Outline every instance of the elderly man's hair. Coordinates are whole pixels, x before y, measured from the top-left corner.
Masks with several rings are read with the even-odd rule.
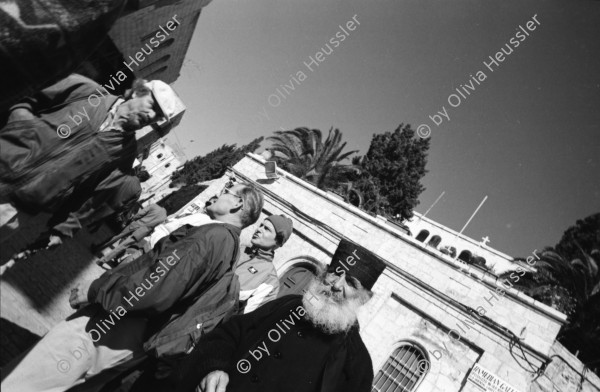
[[[239,190],[239,195],[242,199],[244,206],[241,217],[242,228],[248,227],[256,222],[259,218],[263,207],[264,201],[262,193],[258,189],[251,185],[244,185],[240,192]]]

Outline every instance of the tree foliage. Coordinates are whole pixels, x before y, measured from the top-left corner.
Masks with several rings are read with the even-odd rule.
[[[599,271],[600,255],[599,214],[594,214],[582,220],[578,220],[575,225],[565,231],[559,243],[554,247],[548,247],[538,254],[539,259],[532,265],[537,271],[525,273],[514,285],[529,296],[570,316],[568,323],[561,331],[557,339],[572,352],[580,352],[579,357],[582,362],[592,364],[591,368],[597,368],[600,358],[600,275]],[[507,278],[509,271],[499,278]]]
[[[190,185],[209,180],[221,177],[226,171],[228,167],[232,166],[244,157],[246,153],[255,151],[260,145],[264,138],[260,137],[237,149],[236,144],[229,145],[225,144],[203,156],[197,157],[185,163],[183,167],[172,175],[171,179],[172,181],[171,186]]]
[[[321,130],[302,127],[291,130],[276,131],[274,136],[267,138],[273,143],[270,149],[274,154],[274,158],[282,168],[294,175],[310,182],[322,189],[336,188],[340,182],[346,179],[346,174],[353,167],[342,162],[358,151],[344,151],[347,143],[342,141],[342,133],[337,129],[330,129],[327,137],[324,141]]]
[[[600,249],[600,212],[589,216],[581,220],[577,220],[575,225],[570,227],[564,232],[560,241],[555,247],[556,252],[560,254],[564,257],[570,260],[583,257],[582,251],[590,253],[595,249]]]
[[[415,131],[408,125],[401,124],[394,132],[388,132],[374,135],[367,154],[354,162],[360,169],[360,174],[353,181],[353,188],[358,190],[362,193],[364,201],[362,208],[369,212],[381,215],[389,218],[403,220],[411,218],[413,209],[418,205],[418,197],[425,189],[420,182],[421,178],[426,174],[427,152],[429,148],[429,139],[415,138]]]
[[[176,212],[183,207],[208,187],[205,185],[191,184],[193,185],[186,185],[168,195],[157,203],[157,204],[161,206],[167,210],[167,214],[170,215]]]

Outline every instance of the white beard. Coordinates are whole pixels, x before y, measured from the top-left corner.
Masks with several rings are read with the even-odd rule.
[[[317,328],[328,334],[346,333],[357,321],[357,310],[366,302],[363,296],[359,295],[349,298],[343,298],[337,293],[331,292],[329,286],[325,285],[319,278],[315,278],[310,284],[307,291],[303,296],[302,302],[306,312],[305,317]]]

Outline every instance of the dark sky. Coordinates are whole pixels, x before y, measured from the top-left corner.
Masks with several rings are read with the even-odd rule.
[[[188,157],[204,154],[225,143],[245,144],[257,136],[270,136],[274,130],[306,126],[327,131],[331,126],[341,129],[350,149],[367,150],[373,133],[392,131],[401,123],[431,126],[431,144],[423,192],[416,210],[423,213],[444,190],[446,195],[431,211],[428,217],[458,231],[487,194],[488,199],[464,233],[478,240],[489,235],[492,247],[516,257],[557,242],[563,231],[580,219],[600,210],[600,2],[446,1],[316,1],[214,0],[202,13],[181,75],[174,85],[190,109],[170,140],[181,145]],[[483,63],[508,43],[534,16],[540,24],[491,72]],[[311,70],[304,64],[332,39],[353,16],[359,23],[332,52]],[[445,107],[449,119],[436,126],[429,117]],[[447,99],[466,83],[473,83],[466,98]],[[486,78],[478,84],[471,79],[483,70]],[[276,100],[277,88],[286,99]],[[299,71],[307,77],[300,82]]]

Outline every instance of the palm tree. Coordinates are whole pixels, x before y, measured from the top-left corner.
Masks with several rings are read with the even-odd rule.
[[[321,130],[302,127],[291,130],[276,131],[274,136],[267,138],[273,143],[270,149],[274,153],[274,158],[281,166],[292,174],[311,182],[321,189],[334,188],[344,181],[347,173],[353,169],[353,165],[340,163],[358,151],[343,152],[347,143],[341,141],[342,133],[337,129],[330,129],[327,137],[324,142]]]
[[[536,272],[527,273],[514,284],[517,289],[534,298],[567,314],[573,313],[576,307],[581,307],[593,296],[600,292],[600,276],[597,263],[594,257],[599,253],[596,249],[589,254],[579,247],[584,258],[569,261],[556,252],[551,248],[547,248],[541,252],[535,264]],[[500,279],[508,279],[509,271],[502,275]]]
[[[537,271],[525,273],[516,284],[509,276],[510,271],[501,276],[526,294],[568,315],[568,323],[561,329],[557,338],[570,352],[575,353],[582,362],[597,374],[600,363],[598,349],[600,345],[600,274],[598,266],[600,262],[600,231],[597,223],[600,222],[600,214],[596,214],[577,222],[577,225],[568,229],[557,246],[544,248],[533,266]]]

